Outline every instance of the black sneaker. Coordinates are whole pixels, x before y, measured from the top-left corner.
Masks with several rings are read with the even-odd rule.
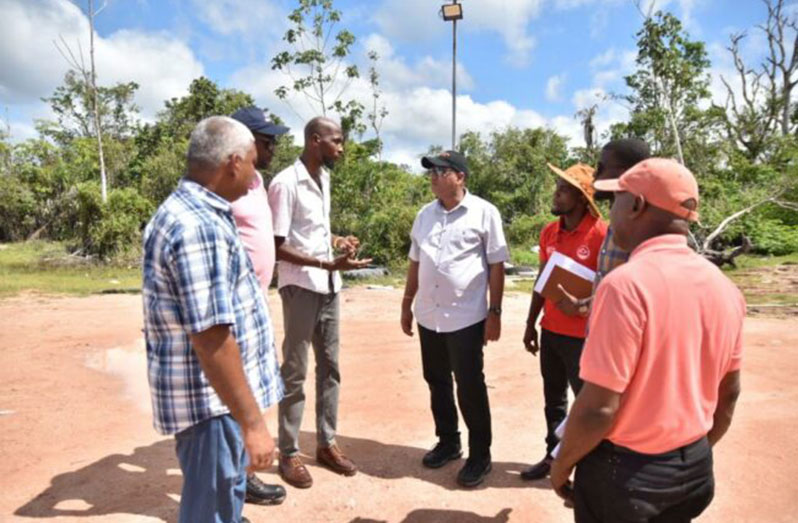
[[[247,477],[245,502],[260,505],[277,505],[282,503],[286,497],[286,491],[284,487],[280,485],[273,485],[267,484],[260,480],[257,476],[253,474]]]
[[[425,467],[435,469],[439,468],[451,461],[458,459],[462,456],[461,445],[450,443],[438,442],[435,447],[424,455],[422,462]]]
[[[549,474],[553,459],[551,456],[547,455],[544,459],[521,472],[520,477],[524,480],[538,480],[546,478]]]
[[[484,479],[492,469],[491,459],[489,456],[485,458],[479,458],[469,457],[464,466],[458,474],[457,480],[460,485],[466,487],[474,487],[482,483]]]

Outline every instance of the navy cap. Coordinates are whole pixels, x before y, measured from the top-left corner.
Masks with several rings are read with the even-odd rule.
[[[456,151],[446,151],[436,156],[423,157],[421,161],[422,166],[427,169],[434,167],[448,167],[462,173],[469,174],[468,163],[464,155]]]
[[[254,133],[276,136],[283,135],[289,131],[288,127],[276,124],[266,118],[265,112],[262,109],[252,106],[240,109],[233,113],[231,117],[248,127],[251,132]]]

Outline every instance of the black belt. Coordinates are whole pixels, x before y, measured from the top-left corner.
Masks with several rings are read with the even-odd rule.
[[[664,453],[652,454],[645,454],[623,446],[617,445],[608,440],[604,440],[599,444],[597,448],[602,450],[620,454],[628,454],[636,456],[654,458],[669,458],[683,456],[703,446],[708,446],[708,442],[706,436],[704,436],[691,443]]]

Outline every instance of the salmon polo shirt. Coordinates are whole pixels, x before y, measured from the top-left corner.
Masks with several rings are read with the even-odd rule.
[[[746,307],[742,294],[718,268],[689,248],[684,235],[662,235],[644,242],[631,253],[629,262],[615,269],[602,282],[595,295],[587,340],[580,362],[580,376],[583,380],[621,394],[620,407],[614,424],[607,437],[613,443],[647,455],[671,451],[698,440],[710,431],[718,399],[718,387],[725,375],[740,368]]]
[[[587,212],[579,225],[573,231],[568,231],[563,228],[563,218],[550,223],[541,231],[540,242],[540,261],[542,267],[555,251],[571,258],[575,261],[594,271],[597,269],[598,257],[604,239],[607,233],[607,223]],[[551,332],[562,335],[579,338],[584,338],[586,334],[587,318],[579,316],[569,316],[560,311],[551,300],[546,299],[544,303],[544,315],[541,321],[541,327]]]

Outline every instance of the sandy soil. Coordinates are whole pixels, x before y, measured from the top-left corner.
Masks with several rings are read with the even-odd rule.
[[[181,480],[171,439],[158,436],[151,427],[139,296],[105,296],[85,298],[51,298],[32,295],[0,301],[0,521],[29,521],[39,518],[69,521],[143,522],[176,520]],[[573,519],[544,481],[524,484],[518,477],[519,469],[542,456],[544,429],[541,380],[537,360],[523,351],[520,341],[528,297],[517,293],[506,298],[503,339],[486,350],[486,367],[494,427],[494,469],[484,486],[470,492],[456,487],[457,463],[432,472],[419,466],[422,454],[435,441],[426,387],[421,376],[418,340],[405,337],[398,328],[399,290],[346,289],[342,311],[342,386],[339,441],[362,469],[354,478],[343,478],[318,467],[312,458],[306,459],[316,484],[304,491],[288,487],[288,498],[281,507],[245,507],[245,513],[252,521],[331,522],[565,522]],[[744,391],[732,430],[716,451],[717,498],[700,522],[785,522],[798,520],[798,408],[798,331],[794,319],[751,318],[747,323]],[[312,400],[306,412],[302,444],[307,456],[315,454]],[[275,294],[270,300],[280,332],[279,302]],[[281,481],[273,471],[260,475],[265,481]],[[270,428],[276,432],[275,412],[268,413]],[[307,392],[313,397],[312,377]]]

